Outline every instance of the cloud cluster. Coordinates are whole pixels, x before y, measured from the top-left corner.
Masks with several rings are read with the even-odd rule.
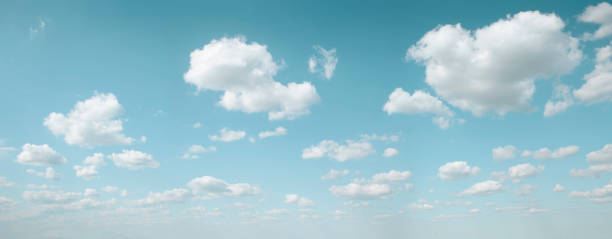
[[[589,23],[598,24],[601,26],[593,33],[585,33],[583,37],[587,40],[595,40],[603,38],[607,36],[612,35],[612,5],[606,2],[602,2],[597,5],[593,6],[588,6],[582,14],[578,18],[579,21]]]
[[[269,120],[292,119],[309,113],[309,107],[320,100],[315,87],[309,82],[298,83],[292,82],[285,85],[273,79],[283,66],[274,61],[266,46],[253,42],[248,44],[244,37],[214,39],[201,49],[196,49],[190,53],[190,68],[184,75],[185,82],[196,86],[198,91],[206,90],[219,91],[223,92],[218,104],[229,111],[240,111],[248,113],[267,112]]]
[[[62,135],[67,144],[89,147],[100,145],[130,144],[135,140],[122,134],[123,121],[116,118],[124,111],[114,94],[110,93],[106,94],[100,93],[95,93],[92,97],[84,101],[79,101],[67,115],[54,112],[44,119],[44,124],[54,135]]]
[[[511,111],[524,111],[531,108],[530,101],[535,91],[534,80],[568,73],[578,65],[582,57],[578,39],[563,31],[566,26],[560,17],[553,14],[544,14],[537,11],[528,11],[518,13],[474,31],[465,30],[460,24],[440,26],[428,32],[414,45],[407,50],[406,58],[423,63],[426,68],[426,83],[432,87],[437,95],[452,105],[460,109],[470,111],[476,116],[491,111],[501,115]]]
[[[532,157],[537,160],[558,159],[572,156],[578,153],[580,147],[573,145],[569,145],[571,146],[561,147],[551,151],[548,147],[541,148],[535,151],[525,150],[521,153],[521,157]]]

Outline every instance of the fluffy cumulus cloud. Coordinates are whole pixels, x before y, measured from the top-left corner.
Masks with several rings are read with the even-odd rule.
[[[137,204],[142,205],[147,205],[165,203],[178,203],[183,202],[191,196],[189,190],[182,188],[174,188],[176,189],[169,190],[162,192],[149,192],[148,197],[136,201]]]
[[[40,145],[26,144],[22,146],[22,151],[17,157],[17,162],[23,164],[37,166],[46,166],[61,165],[67,162],[66,158],[61,155],[54,150],[46,144]]]
[[[383,110],[389,115],[398,113],[407,114],[432,114],[437,116],[433,118],[433,122],[437,124],[440,128],[445,129],[450,126],[450,121],[454,115],[450,109],[439,99],[424,91],[416,90],[412,95],[400,88],[396,88],[389,96],[388,100],[383,107]]]
[[[108,156],[109,159],[114,162],[115,166],[122,168],[126,168],[130,170],[137,170],[145,168],[159,168],[159,162],[155,161],[152,155],[138,151],[134,150],[123,150],[122,153],[114,153]]]
[[[382,156],[388,158],[393,157],[399,154],[399,151],[397,149],[393,148],[386,148],[384,151]]]
[[[480,167],[472,167],[468,165],[466,161],[456,161],[454,162],[450,162],[443,165],[438,169],[438,175],[440,179],[447,180],[454,180],[476,175],[480,172]]]
[[[591,165],[586,169],[572,169],[569,174],[576,177],[597,177],[603,173],[612,172],[612,144],[606,144],[602,149],[591,152],[586,155],[586,161]]]
[[[579,147],[574,145],[569,145],[571,146],[561,147],[554,150],[550,150],[549,148],[542,148],[535,151],[531,151],[527,150],[523,151],[521,154],[522,157],[532,157],[537,160],[558,159],[572,156],[578,153],[579,149]]]
[[[222,107],[231,111],[240,111],[249,113],[262,112],[268,112],[269,120],[292,119],[310,113],[309,107],[320,100],[314,86],[308,82],[299,83],[291,82],[285,85],[274,80],[277,73],[283,66],[275,61],[266,46],[253,42],[248,44],[244,37],[227,38],[215,39],[200,49],[196,49],[190,53],[190,68],[184,75],[184,81],[197,87],[198,92],[203,90],[222,91],[223,93],[218,103]]]
[[[314,145],[310,147],[303,150],[302,155],[302,159],[307,159],[327,157],[342,162],[346,161],[350,159],[355,159],[362,158],[375,153],[375,151],[371,143],[365,140],[357,141],[347,140],[345,145],[340,144],[332,140],[322,140],[318,145]]]
[[[386,184],[372,183],[361,184],[353,182],[346,185],[341,185],[339,186],[335,185],[330,187],[329,191],[334,195],[341,198],[353,200],[365,200],[384,199],[388,198],[392,194],[392,190],[390,185]]]
[[[192,191],[195,194],[204,196],[208,198],[214,198],[226,196],[229,197],[235,197],[252,196],[257,195],[262,193],[261,189],[257,186],[252,185],[245,183],[241,183],[231,184],[223,180],[219,179],[209,176],[204,176],[195,178],[186,184]]]
[[[488,180],[486,181],[480,182],[473,185],[467,189],[460,193],[460,196],[467,195],[489,195],[503,190],[503,187],[501,183],[497,181],[492,180]]]
[[[471,31],[463,28],[460,24],[439,26],[427,33],[414,45],[409,48],[406,58],[423,63],[426,68],[426,83],[432,87],[437,95],[454,106],[471,112],[475,115],[481,115],[490,111],[502,115],[510,111],[524,111],[531,108],[530,102],[535,90],[534,80],[568,73],[581,62],[582,53],[579,47],[579,41],[564,30],[565,25],[561,18],[553,14],[544,14],[537,11],[527,11],[508,16],[482,28]]]
[[[549,117],[563,112],[567,110],[571,106],[574,104],[570,88],[566,85],[560,84],[555,86],[553,94],[552,99],[548,100],[545,105],[545,109],[543,113],[544,117]]]
[[[59,180],[60,176],[53,168],[49,167],[47,167],[45,171],[41,172],[37,171],[33,169],[28,169],[25,171],[29,174],[38,176],[46,179],[55,180]]]
[[[246,132],[245,131],[237,130],[232,130],[228,128],[223,128],[219,131],[219,135],[210,135],[209,138],[210,140],[215,141],[230,142],[242,139],[246,136]]]
[[[335,179],[339,177],[348,175],[350,172],[349,170],[345,170],[339,171],[340,170],[331,169],[329,172],[322,176],[321,175],[321,180],[331,180]]]
[[[528,163],[520,164],[510,167],[507,172],[492,172],[491,177],[499,181],[512,180],[512,182],[517,183],[522,182],[526,178],[535,176],[544,170],[544,166],[539,166],[537,167]]]
[[[603,38],[607,36],[612,35],[612,5],[606,2],[602,2],[600,4],[592,6],[588,6],[582,14],[578,18],[578,20],[583,22],[597,24],[601,26],[593,33],[585,33],[584,38],[588,40],[595,40]]]
[[[114,94],[109,93],[107,94],[97,93],[87,100],[78,102],[67,115],[54,112],[44,119],[44,124],[53,134],[63,136],[67,144],[89,147],[100,145],[131,144],[135,139],[126,136],[122,133],[123,127],[123,121],[116,118],[124,111]]]
[[[183,154],[182,158],[187,159],[195,159],[199,158],[199,155],[204,153],[211,152],[216,152],[216,147],[212,146],[204,147],[206,146],[198,145],[193,145],[191,146],[190,146],[187,153]]]
[[[316,205],[315,202],[309,199],[304,197],[300,197],[299,195],[295,194],[288,194],[286,195],[285,196],[285,203],[290,204],[294,204],[299,206],[300,207],[312,207]]]
[[[264,131],[259,133],[258,135],[260,139],[267,138],[267,137],[280,136],[287,134],[287,129],[283,127],[278,127],[273,131]]]
[[[578,89],[573,92],[575,97],[589,104],[607,101],[612,101],[612,62],[611,58],[612,54],[612,42],[608,45],[597,49],[595,69],[584,76],[585,83]]]
[[[310,57],[308,63],[309,71],[312,73],[321,73],[324,78],[328,80],[332,78],[334,72],[337,64],[338,63],[338,59],[336,55],[336,48],[328,50],[325,49],[320,46],[314,46],[316,53],[317,54]]]
[[[502,161],[514,158],[516,157],[519,151],[515,146],[511,145],[508,145],[504,146],[500,146],[493,149],[492,150],[492,158],[498,161]]]

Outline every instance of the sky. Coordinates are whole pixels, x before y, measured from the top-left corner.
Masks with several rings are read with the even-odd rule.
[[[0,228],[4,238],[420,238],[610,238],[612,200],[612,4],[598,1],[383,1],[152,1],[18,1],[0,2]]]

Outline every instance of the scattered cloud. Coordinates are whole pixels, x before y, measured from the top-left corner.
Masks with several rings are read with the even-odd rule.
[[[579,149],[579,147],[574,145],[569,145],[571,146],[562,147],[558,148],[553,151],[546,147],[539,149],[535,151],[524,150],[521,154],[521,157],[532,157],[537,160],[558,159],[572,156],[578,153]]]
[[[25,171],[29,174],[33,175],[47,179],[54,180],[59,180],[60,176],[52,167],[47,167],[45,171],[44,172],[40,172],[33,169],[28,169]]]
[[[190,146],[187,153],[183,154],[182,158],[185,159],[195,159],[199,158],[200,154],[206,153],[209,152],[216,152],[216,147],[212,146],[204,147],[206,146],[198,145],[193,145],[191,146]]]
[[[602,149],[591,152],[586,155],[586,161],[591,165],[586,169],[572,169],[569,174],[576,177],[597,177],[603,173],[612,172],[612,144],[606,144]]]
[[[338,62],[338,59],[336,55],[336,50],[335,48],[327,50],[318,45],[314,47],[316,54],[310,57],[308,63],[310,73],[321,73],[325,79],[330,80],[332,77]]]
[[[350,184],[339,186],[334,185],[330,187],[329,191],[334,195],[341,198],[352,200],[363,200],[384,199],[389,198],[392,192],[392,190],[390,186],[386,184],[370,183],[363,184],[355,183],[348,183]]]
[[[539,166],[537,167],[528,163],[520,164],[510,167],[507,172],[494,172],[491,174],[491,178],[501,181],[504,181],[509,179],[516,183],[522,182],[525,178],[532,177],[538,174],[544,170],[544,166]]]
[[[375,151],[371,143],[367,141],[358,141],[346,140],[346,144],[342,145],[332,140],[322,140],[318,145],[314,145],[310,147],[303,150],[302,155],[302,159],[308,159],[325,157],[326,156],[337,161],[342,162],[346,161],[350,159],[357,159],[362,158],[375,153]]]
[[[187,189],[181,188],[174,188],[176,189],[169,190],[162,192],[150,192],[147,198],[137,200],[135,204],[142,205],[148,205],[166,203],[181,203],[190,197],[191,197],[191,193]]]
[[[612,35],[612,5],[606,2],[602,2],[596,5],[587,6],[583,13],[578,17],[579,21],[587,23],[591,23],[601,25],[594,33],[585,33],[583,36],[584,39],[589,40],[596,40]]]

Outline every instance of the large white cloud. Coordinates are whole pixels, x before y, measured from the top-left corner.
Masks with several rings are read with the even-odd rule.
[[[350,184],[337,186],[338,185],[331,186],[329,190],[332,194],[338,197],[353,200],[363,200],[384,199],[388,198],[392,193],[392,189],[388,184],[370,183],[365,184],[353,183],[348,183]]]
[[[602,149],[591,152],[586,155],[586,161],[591,164],[587,169],[573,169],[570,171],[570,175],[578,177],[596,177],[603,173],[612,172],[612,144],[606,144]]]
[[[282,65],[275,62],[272,56],[268,51],[266,46],[254,42],[247,43],[245,37],[214,39],[202,48],[194,50],[190,55],[190,68],[184,75],[185,82],[196,86],[198,91],[207,90],[224,91],[218,104],[228,110],[235,110],[249,113],[262,112],[268,112],[269,120],[286,119],[292,119],[309,113],[309,106],[319,101],[319,97],[314,86],[308,82],[299,83],[291,82],[285,85],[273,79]]]
[[[330,158],[338,161],[343,162],[350,159],[355,159],[362,158],[375,153],[375,151],[371,143],[365,140],[357,141],[347,140],[345,145],[342,145],[332,140],[322,140],[318,145],[314,145],[308,148],[305,148],[302,153],[302,159],[320,158],[326,156]]]
[[[438,175],[441,179],[446,180],[454,180],[476,175],[480,172],[480,168],[475,166],[473,167],[469,166],[466,161],[456,161],[454,162],[450,162],[443,165],[438,169]]]
[[[54,150],[46,144],[40,145],[26,144],[22,146],[22,151],[17,157],[17,162],[22,164],[38,166],[46,166],[61,165],[67,162],[66,158],[61,155]]]
[[[67,144],[89,147],[100,145],[126,144],[130,144],[135,140],[122,134],[123,127],[122,120],[116,118],[124,111],[114,94],[110,93],[106,94],[97,93],[87,100],[78,102],[67,115],[54,112],[44,119],[44,124],[54,135],[63,135]]]
[[[406,57],[423,63],[426,67],[426,82],[435,90],[436,94],[454,106],[471,112],[476,115],[481,115],[491,110],[501,115],[511,111],[524,111],[531,108],[530,101],[535,90],[534,80],[568,73],[580,62],[582,55],[578,40],[563,31],[565,25],[561,18],[553,14],[544,14],[537,11],[527,11],[508,16],[482,28],[471,31],[464,29],[460,24],[439,26],[427,33],[414,45],[408,51]]]
[[[607,36],[612,35],[612,5],[606,2],[602,2],[597,5],[592,6],[588,6],[582,14],[577,19],[583,22],[590,23],[598,24],[601,26],[593,33],[585,33],[584,38],[588,40],[593,40],[600,39]]]
[[[122,150],[122,153],[113,153],[107,157],[114,162],[115,166],[123,168],[126,168],[130,170],[137,170],[145,168],[159,168],[159,162],[155,161],[152,155],[138,151],[134,150]]]
[[[575,97],[589,104],[607,101],[612,101],[612,63],[611,59],[612,55],[612,42],[610,45],[597,49],[595,69],[584,76],[585,83],[578,89],[573,92]]]
[[[336,55],[336,50],[335,48],[328,50],[325,49],[320,46],[313,46],[317,54],[310,57],[308,63],[310,73],[321,73],[325,79],[330,80],[332,77],[335,70],[338,59]]]
[[[434,123],[438,124],[440,128],[444,129],[450,127],[450,120],[454,115],[452,112],[442,101],[426,92],[418,90],[415,91],[412,95],[400,88],[396,88],[389,96],[388,100],[383,107],[383,110],[389,115],[398,113],[409,114],[432,114],[438,116],[433,118]]]
[[[480,182],[475,184],[462,192],[460,195],[489,195],[499,191],[503,191],[503,187],[500,182],[491,180],[487,180],[487,181]]]
[[[211,198],[221,197],[225,196],[232,197],[236,197],[251,196],[261,194],[262,190],[257,186],[252,185],[245,183],[241,183],[231,184],[226,182],[226,181],[209,176],[204,176],[195,178],[186,184],[192,191],[194,194],[201,195]]]

